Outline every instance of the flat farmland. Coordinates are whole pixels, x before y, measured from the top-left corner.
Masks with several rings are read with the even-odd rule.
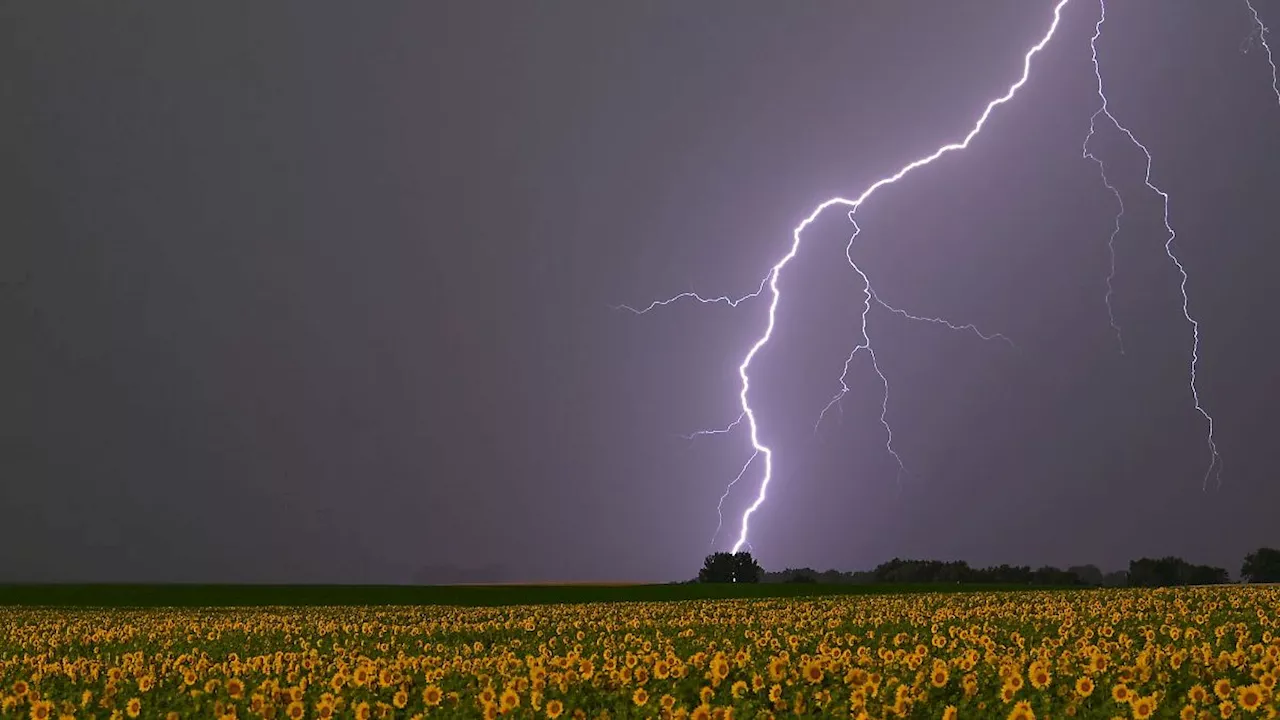
[[[5,717],[132,717],[393,718],[439,717],[584,718],[896,717],[947,718],[1275,717],[1275,686],[1280,657],[1280,590],[1268,585],[1150,590],[1001,591],[479,606],[418,605],[96,608],[7,606],[0,609],[0,709]]]

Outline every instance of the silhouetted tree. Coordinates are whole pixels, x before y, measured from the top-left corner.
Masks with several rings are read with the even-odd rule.
[[[1000,566],[984,568],[974,572],[974,582],[1002,584],[1031,584],[1033,580],[1033,572],[1029,566],[1010,566],[1002,563]]]
[[[863,574],[869,581],[888,583],[950,583],[1036,584],[1068,586],[1082,584],[1077,574],[1050,566],[1044,566],[1034,572],[1029,566],[1012,566],[1005,564],[998,566],[976,569],[971,567],[963,561],[911,560],[895,558],[878,566],[870,573]],[[1101,583],[1101,572],[1095,568],[1092,577],[1095,583]]]
[[[843,573],[834,569],[829,569],[821,573],[818,578],[818,581],[825,584],[839,584],[846,581]]]
[[[878,582],[911,584],[936,582],[943,573],[945,566],[941,561],[919,560],[905,560],[896,558],[880,565],[873,571]]]
[[[744,551],[733,554],[733,582],[742,583],[758,583],[762,580],[763,570],[749,552]]]
[[[898,571],[908,562],[895,557],[894,559],[880,564],[873,571],[875,577],[878,582],[891,582]]]
[[[1128,572],[1123,569],[1104,574],[1102,584],[1105,587],[1123,587],[1128,585]]]
[[[703,567],[699,572],[698,581],[705,583],[728,583],[732,582],[757,583],[761,580],[763,572],[759,565],[747,551],[737,553],[717,552],[705,557]]]
[[[1143,558],[1131,562],[1127,584],[1134,587],[1165,587],[1169,586],[1223,584],[1229,582],[1229,575],[1225,569],[1209,566],[1193,565],[1178,557],[1169,556],[1157,559]]]
[[[1130,562],[1128,577],[1128,584],[1132,587],[1153,587],[1172,586],[1177,584],[1177,571],[1180,564],[1186,564],[1181,558],[1171,557],[1159,558],[1161,559],[1142,558]]]
[[[1204,565],[1191,565],[1185,570],[1184,581],[1180,584],[1193,585],[1205,585],[1228,584],[1230,580],[1228,571],[1222,568]]]
[[[842,572],[832,569],[819,573],[811,568],[791,568],[778,572],[764,572],[750,554],[722,552],[708,555],[698,578],[698,582],[737,582],[859,584],[882,583],[918,584],[925,583],[956,583],[1063,586],[1151,587],[1224,584],[1230,582],[1227,570],[1217,567],[1191,564],[1178,557],[1142,558],[1131,562],[1129,569],[1104,574],[1096,565],[1073,566],[1066,570],[1047,565],[1034,570],[1029,566],[1011,566],[1007,564],[975,569],[963,561],[946,561],[893,558],[870,571]],[[1242,575],[1254,582],[1280,582],[1280,550],[1262,548],[1246,557]]]
[[[1083,585],[1099,586],[1104,584],[1104,574],[1097,566],[1090,564],[1079,566],[1072,566],[1068,568],[1068,572],[1073,573]]]
[[[1246,582],[1255,583],[1275,583],[1280,582],[1280,550],[1263,547],[1245,556],[1240,575]]]
[[[705,557],[703,568],[699,571],[698,580],[703,583],[725,583],[733,581],[734,565],[733,554],[726,552],[717,552]]]
[[[836,584],[854,582],[854,574],[846,573],[830,570],[820,573],[811,568],[806,567],[802,568],[790,568],[780,571],[763,573],[762,583],[811,583]]]
[[[1033,572],[1032,579],[1032,583],[1040,585],[1063,586],[1070,586],[1083,584],[1079,577],[1075,573],[1046,565]]]
[[[972,574],[972,570],[966,562],[962,561],[956,561],[943,564],[936,576],[936,580],[940,582],[957,583],[970,581]]]

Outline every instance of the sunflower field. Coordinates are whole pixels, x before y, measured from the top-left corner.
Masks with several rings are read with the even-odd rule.
[[[1230,718],[1277,717],[1276,678],[1280,671],[1280,586],[1239,586],[1146,590],[1091,590],[492,607],[381,607],[152,609],[84,610],[0,608],[0,716],[8,718],[568,718],[743,718],[795,716],[871,718]]]

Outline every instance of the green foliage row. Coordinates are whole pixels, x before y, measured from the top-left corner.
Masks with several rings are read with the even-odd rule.
[[[1094,565],[1073,566],[1065,570],[1050,566],[1039,567],[1002,565],[983,568],[973,568],[963,561],[916,560],[895,558],[868,572],[843,573],[835,570],[820,573],[810,568],[789,569],[776,573],[764,573],[749,552],[728,553],[722,552],[706,556],[697,580],[704,583],[727,583],[848,584],[858,585],[877,584],[911,585],[925,583],[1027,586],[1105,586],[1160,587],[1228,584],[1230,574],[1223,568],[1192,564],[1178,557],[1146,558],[1131,561],[1128,570],[1105,575]],[[1251,583],[1280,583],[1280,550],[1265,547],[1248,554],[1242,563],[1241,574],[1243,581]]]

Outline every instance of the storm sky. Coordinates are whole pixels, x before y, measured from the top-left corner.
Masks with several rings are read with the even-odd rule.
[[[764,301],[729,307],[679,303],[640,317],[611,309],[685,292],[749,293],[789,245],[791,228],[826,197],[859,194],[868,184],[967,132],[987,102],[1005,92],[1053,15],[1049,1],[590,2],[0,4],[0,331],[0,580],[410,582],[470,571],[494,580],[674,580],[694,576],[717,525],[716,502],[751,450],[744,431],[689,442],[679,436],[737,417],[737,365],[766,322]],[[1092,146],[1126,200],[1112,301],[1127,351],[1121,355],[1103,302],[1115,201],[1080,148],[1097,100],[1089,43],[1100,8],[1094,0],[1073,0],[1018,97],[997,110],[975,143],[878,192],[860,211],[855,258],[887,303],[1010,336],[1018,349],[871,309],[867,327],[891,390],[887,416],[907,472],[899,483],[879,419],[882,389],[865,356],[855,359],[843,408],[813,432],[858,335],[862,283],[843,260],[851,225],[840,209],[818,218],[782,277],[777,332],[752,365],[752,397],[777,473],[749,537],[763,566],[866,569],[895,556],[1121,569],[1135,557],[1173,554],[1237,571],[1246,551],[1280,544],[1276,372],[1280,104],[1262,51],[1240,52],[1252,26],[1244,1],[1135,0],[1111,6],[1098,49],[1113,112],[1154,152],[1153,180],[1166,191],[1202,340],[1199,385],[1225,464],[1221,485],[1201,491],[1209,454],[1187,384],[1191,339],[1155,196],[1141,185],[1145,158],[1114,129],[1102,127]],[[750,471],[728,496],[718,550],[730,546],[761,476]],[[1280,27],[1280,2],[1255,0],[1263,20]]]

